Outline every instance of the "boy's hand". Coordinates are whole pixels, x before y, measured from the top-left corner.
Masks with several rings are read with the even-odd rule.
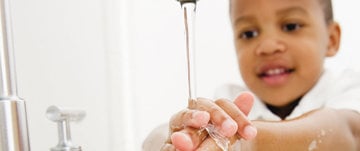
[[[238,137],[246,139],[251,139],[255,137],[257,132],[246,116],[250,111],[253,104],[253,96],[248,93],[243,93],[237,97],[233,103],[224,99],[219,99],[214,102],[210,100],[202,98],[197,99],[197,101],[189,104],[188,108],[174,115],[169,123],[170,127],[170,133],[167,141],[162,150],[173,150],[177,149],[182,151],[193,150],[205,148],[214,148],[214,150],[218,150],[215,142],[211,139],[203,128],[210,123],[214,125],[216,130],[223,136],[234,139]]]

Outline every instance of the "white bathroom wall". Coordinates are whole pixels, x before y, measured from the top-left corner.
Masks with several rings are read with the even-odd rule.
[[[151,130],[161,123],[167,122],[171,115],[187,105],[186,72],[183,25],[180,6],[175,0],[58,0],[12,0],[15,50],[19,93],[27,102],[30,138],[32,150],[37,151],[45,151],[57,144],[57,133],[56,124],[46,119],[45,112],[48,106],[53,105],[82,109],[86,110],[88,116],[81,122],[72,124],[73,139],[75,143],[81,145],[85,151],[124,151],[140,150],[142,142]],[[200,0],[198,4],[196,25],[197,47],[196,57],[197,71],[198,96],[211,98],[216,87],[224,83],[232,82],[241,83],[237,69],[227,9],[228,0]],[[357,43],[360,23],[356,17],[360,13],[358,8],[360,1],[348,1],[334,0],[335,17],[343,27],[343,36],[341,50],[338,56],[328,61],[326,66],[333,68],[339,68],[350,67],[360,69],[360,47]]]
[[[57,124],[50,121],[45,117],[45,111],[51,105],[85,110],[87,114],[86,118],[81,122],[71,124],[72,136],[74,143],[82,146],[83,150],[92,151],[110,150],[110,142],[109,117],[108,88],[107,83],[108,69],[104,38],[105,34],[104,21],[104,0],[33,0],[29,1],[25,0],[12,0],[15,51],[17,71],[19,96],[26,100],[28,115],[31,150],[36,151],[44,151],[49,150],[57,144],[58,135],[57,130]]]
[[[360,21],[358,15],[356,15],[360,13],[358,6],[360,6],[360,1],[349,1],[333,0],[333,5],[335,20],[338,21],[342,28],[342,32],[341,47],[339,53],[335,57],[328,60],[326,66],[330,68],[338,69],[340,70],[346,68],[353,68],[360,71],[360,47],[359,43],[360,27],[359,29]]]

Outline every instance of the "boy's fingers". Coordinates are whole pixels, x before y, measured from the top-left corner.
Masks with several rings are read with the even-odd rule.
[[[198,151],[222,151],[222,150],[216,143],[212,138],[207,138],[207,139],[203,141],[203,143],[195,150]]]
[[[229,137],[235,134],[237,130],[237,125],[235,121],[220,107],[214,102],[210,100],[202,98],[198,98],[194,103],[190,103],[189,106],[190,109],[194,109],[198,110],[207,111],[210,115],[210,119],[212,123],[215,127],[215,129],[219,131],[223,136]]]
[[[171,141],[174,146],[177,150],[186,151],[191,151],[195,149],[205,140],[208,135],[205,129],[203,129],[201,130],[188,127],[178,132],[174,132],[171,136]]]
[[[225,100],[218,100],[215,102],[207,99],[199,98],[195,101],[189,104],[189,109],[180,112],[172,117],[170,123],[171,135],[168,139],[168,142],[173,144],[176,149],[183,150],[192,150],[198,147],[202,148],[212,146],[214,146],[214,149],[218,148],[216,143],[211,139],[203,141],[208,135],[206,131],[199,132],[199,128],[206,126],[211,119],[212,124],[214,124],[216,129],[224,136],[228,137],[233,136],[237,131],[240,135],[240,136],[246,139],[250,139],[256,135],[256,129],[250,126],[250,121],[246,119],[246,115],[241,110],[242,108],[247,115],[250,110],[252,105],[253,99],[251,95],[246,93],[239,96],[234,102],[238,104],[235,105],[229,101]],[[232,120],[235,119],[236,121]]]
[[[241,111],[247,116],[251,110],[252,107],[254,102],[254,97],[251,93],[247,92],[243,92],[245,93],[241,93],[237,98],[235,98],[234,102]]]
[[[179,113],[174,115],[171,119],[169,124],[171,132],[175,132],[180,130],[184,128],[184,127],[188,127],[199,128],[203,127],[207,125],[210,119],[210,114],[205,111],[201,111],[195,110],[186,109],[179,112]]]
[[[241,136],[247,139],[251,139],[252,138],[246,138],[249,136],[244,133],[244,128],[252,123],[248,120],[245,114],[238,109],[236,105],[235,105],[229,101],[224,99],[220,99],[216,101],[216,104],[220,106],[227,114],[231,116],[232,120],[233,118],[237,124],[237,128],[234,133],[235,135],[236,131],[241,135],[239,136]]]
[[[196,151],[222,151],[222,150],[216,143],[212,138],[208,137],[207,139],[206,137],[206,141],[205,139],[202,144],[201,143],[199,147],[198,147]],[[240,148],[232,148],[235,147],[231,145],[234,145],[239,139],[236,135],[230,138],[227,139],[229,139],[229,143],[228,150],[233,150],[238,149]]]
[[[254,96],[250,93],[246,92],[241,94],[234,100],[234,104],[246,115],[248,115],[253,105],[254,101]],[[242,137],[247,140],[253,139],[257,134],[257,129],[251,125],[250,124],[241,126],[238,127],[243,127],[238,129],[241,131],[238,131],[241,137]]]
[[[235,131],[237,131],[239,135],[243,138],[247,140],[254,138],[256,135],[256,129],[251,126],[251,122],[249,121],[244,113],[238,109],[236,105],[235,105],[229,101],[224,99],[220,99],[216,101],[216,104],[219,106],[229,115],[236,121],[238,127]],[[233,133],[235,134],[237,132]]]

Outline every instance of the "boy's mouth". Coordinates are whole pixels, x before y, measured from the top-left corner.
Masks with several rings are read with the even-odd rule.
[[[257,75],[261,78],[269,77],[278,76],[285,74],[289,74],[295,71],[295,69],[286,68],[278,67],[280,68],[276,68],[268,69],[263,71],[259,74]]]
[[[295,71],[295,69],[294,68],[278,67],[271,67],[273,68],[268,68],[261,70],[261,71],[258,75],[258,77],[264,81],[267,85],[274,86],[278,86],[286,83],[287,80],[289,75]]]

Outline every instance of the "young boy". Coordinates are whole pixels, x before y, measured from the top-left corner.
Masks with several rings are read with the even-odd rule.
[[[243,93],[236,97],[238,93],[244,90],[236,86],[228,86],[222,89],[222,97],[235,98],[233,102],[221,98],[215,101],[199,98],[197,102],[190,103],[188,108],[174,115],[169,124],[170,133],[163,144],[150,147],[154,139],[160,140],[161,133],[157,130],[148,137],[144,144],[144,150],[192,150],[221,150],[202,128],[211,122],[220,134],[230,139],[231,149],[240,150],[273,150],[277,151],[284,150],[322,150],[327,151],[332,150],[351,151],[360,150],[360,74],[348,71],[340,74],[334,74],[323,68],[324,59],[335,55],[339,49],[340,39],[340,26],[333,21],[331,0],[230,0],[230,14],[241,75],[249,91],[253,93],[254,97],[248,93]]]

